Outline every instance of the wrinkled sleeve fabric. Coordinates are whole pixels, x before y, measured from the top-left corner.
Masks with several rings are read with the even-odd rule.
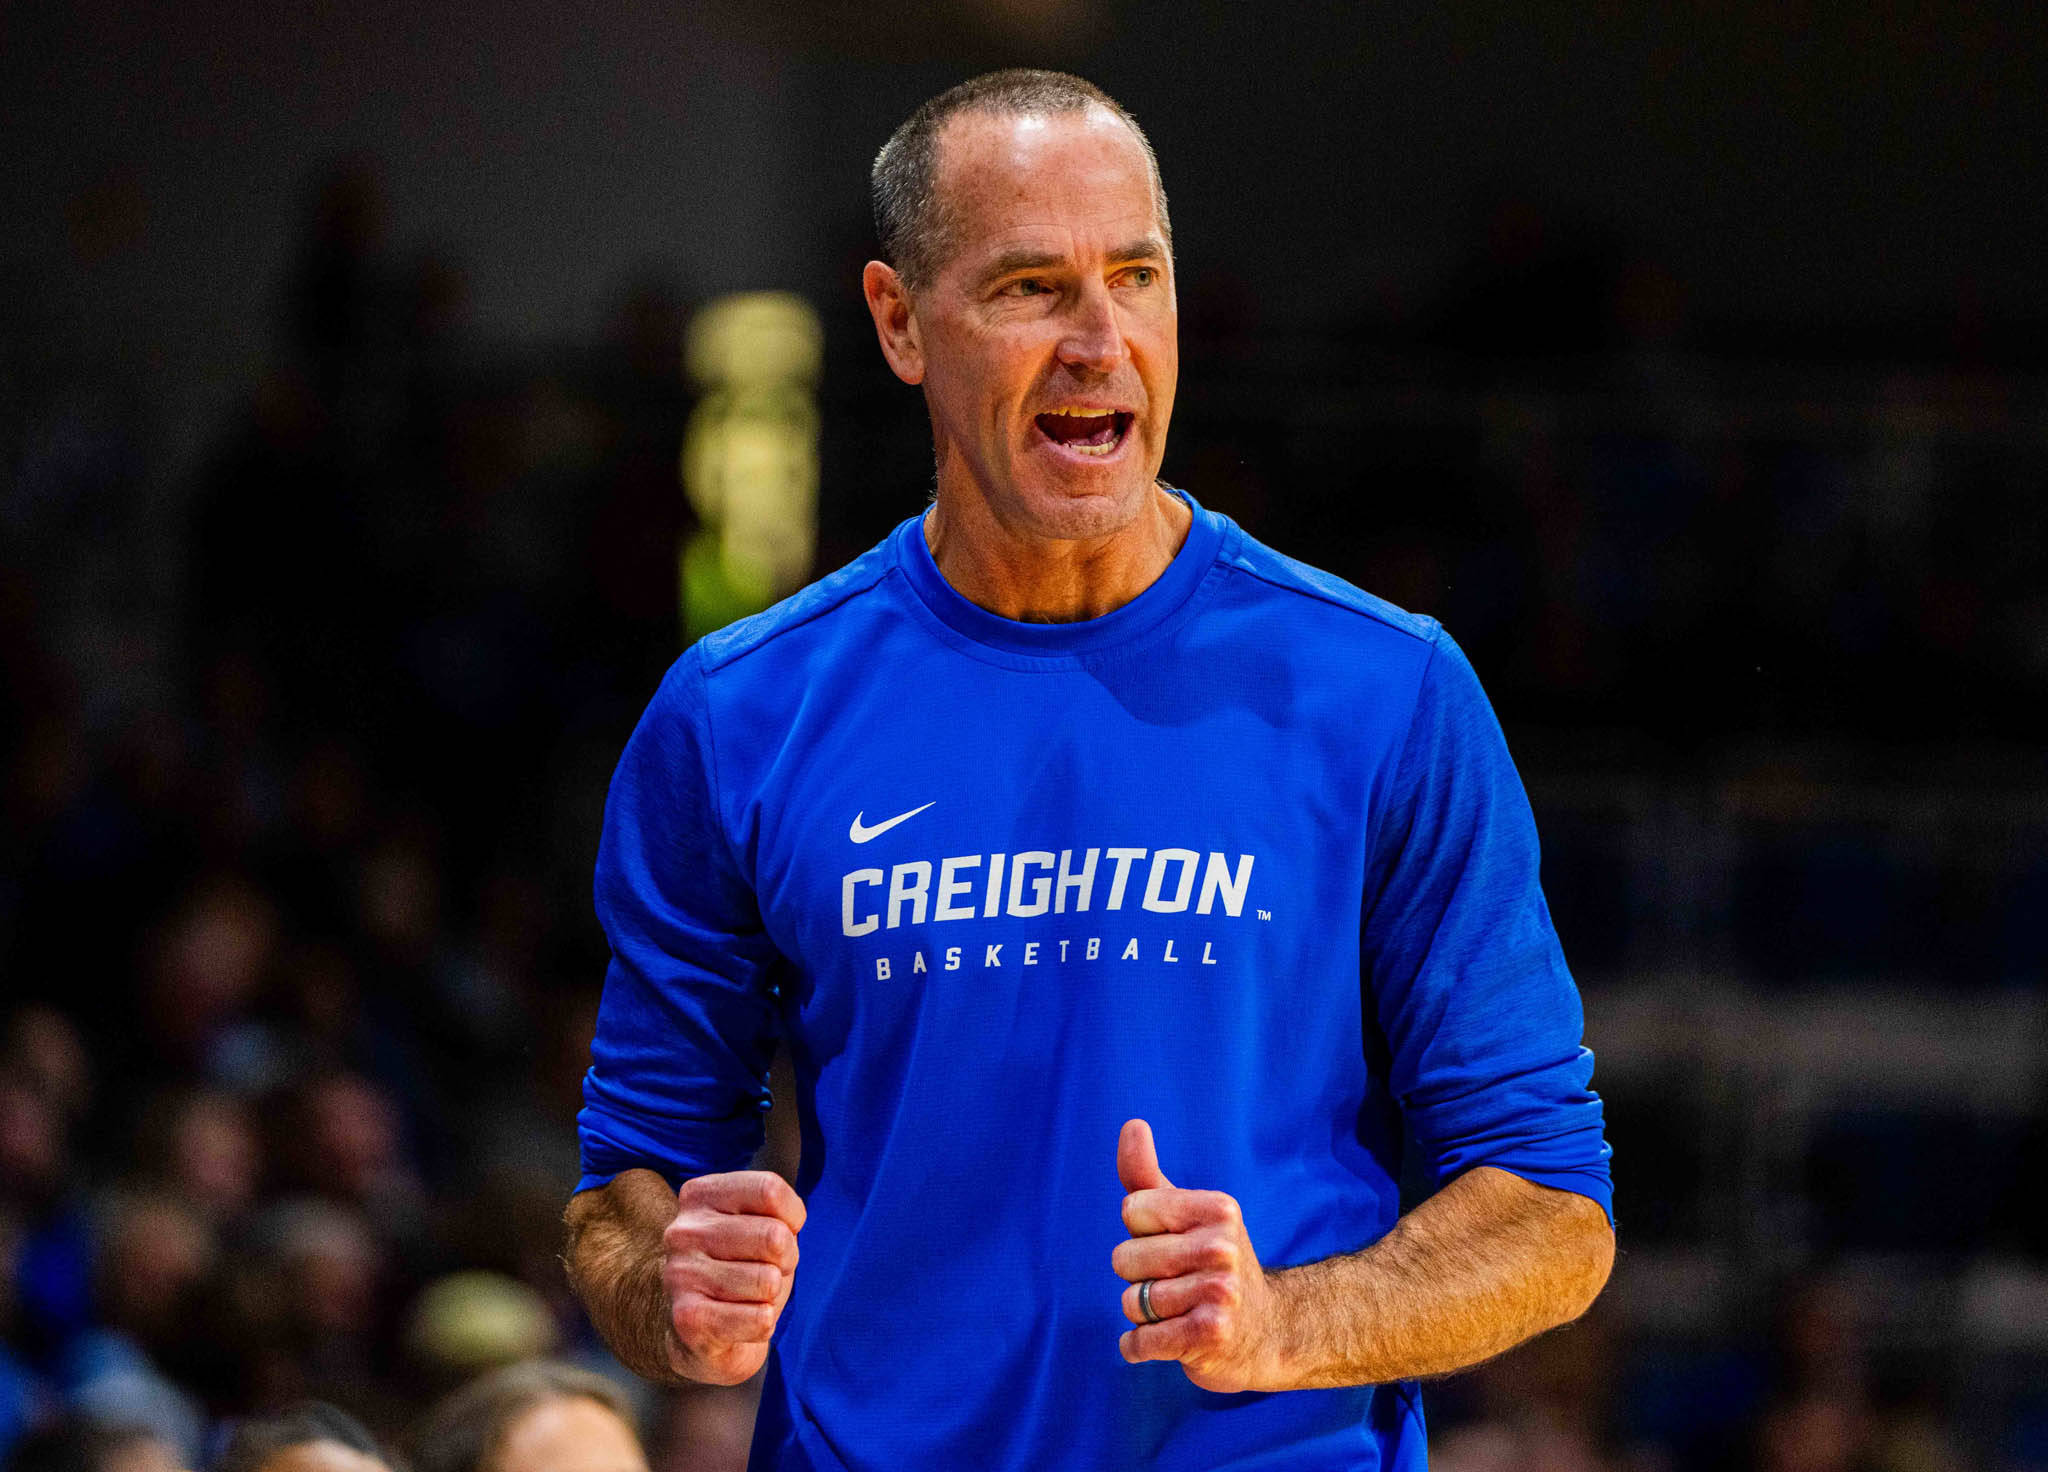
[[[754,895],[740,874],[720,819],[710,715],[700,654],[694,647],[671,668],[624,750],[609,789],[595,875],[596,910],[611,950],[578,1124],[582,1172],[576,1191],[599,1187],[629,1167],[653,1168],[675,1186],[690,1176],[744,1168],[762,1140],[768,1099],[766,1076],[777,1033],[773,984],[779,957],[763,928]]]
[[[1613,1219],[1611,1176],[1601,1100],[1590,1090],[1593,1056],[1582,1044],[1583,1013],[1540,887],[1538,842],[1530,806],[1496,718],[1468,661],[1449,636],[1438,629],[1420,678],[1412,720],[1392,774],[1381,787],[1371,839],[1361,958],[1372,1007],[1388,1048],[1390,1085],[1430,1179],[1439,1185],[1475,1166],[1494,1166],[1540,1184],[1589,1196]]]

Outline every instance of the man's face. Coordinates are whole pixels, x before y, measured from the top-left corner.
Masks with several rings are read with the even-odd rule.
[[[1172,268],[1145,152],[1130,130],[1105,109],[1044,116],[1005,117],[970,113],[953,119],[941,138],[938,187],[951,215],[947,258],[911,305],[943,489],[970,489],[1012,535],[1056,539],[1099,538],[1130,524],[1144,506],[1162,460],[1177,378],[1177,317]]]

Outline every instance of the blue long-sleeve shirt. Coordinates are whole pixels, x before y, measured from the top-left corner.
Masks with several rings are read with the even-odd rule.
[[[1150,1120],[1170,1179],[1235,1195],[1260,1262],[1277,1268],[1359,1249],[1397,1220],[1404,1130],[1437,1180],[1486,1164],[1611,1205],[1606,1149],[1577,997],[1542,898],[1531,811],[1471,667],[1441,628],[1264,547],[1228,519],[1196,507],[1187,540],[1157,582],[1112,614],[1075,624],[1019,624],[967,603],[936,570],[915,517],[860,559],[771,610],[700,641],[672,667],[620,760],[606,809],[595,896],[613,950],[580,1120],[586,1190],[636,1165],[682,1178],[743,1168],[762,1139],[770,1054],[786,1038],[798,1085],[806,1223],[794,1288],[777,1330],[751,1464],[756,1469],[1367,1469],[1423,1466],[1421,1402],[1415,1385],[1224,1395],[1197,1389],[1174,1363],[1123,1363],[1116,1136],[1126,1118]]]

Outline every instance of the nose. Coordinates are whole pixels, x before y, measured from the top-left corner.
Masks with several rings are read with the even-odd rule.
[[[1058,355],[1063,365],[1084,372],[1107,373],[1122,365],[1128,354],[1109,288],[1101,283],[1094,283],[1072,297],[1065,331],[1059,344]]]

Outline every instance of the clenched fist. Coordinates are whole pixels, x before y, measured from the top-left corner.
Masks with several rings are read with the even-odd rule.
[[[1178,1360],[1190,1381],[1205,1389],[1224,1392],[1282,1388],[1276,1297],[1246,1232],[1237,1199],[1223,1192],[1175,1188],[1161,1171],[1149,1123],[1136,1118],[1124,1123],[1118,1145],[1118,1173],[1126,1191],[1121,1216],[1132,1237],[1114,1248],[1111,1266],[1132,1286],[1123,1291],[1123,1313],[1137,1327],[1121,1335],[1120,1348],[1126,1361]],[[1141,1309],[1139,1283],[1153,1279],[1149,1305],[1161,1323],[1148,1323]]]
[[[725,1385],[744,1382],[765,1363],[771,1336],[791,1292],[798,1256],[797,1236],[807,1217],[803,1201],[782,1177],[767,1171],[741,1171],[700,1176],[687,1181],[678,1192],[677,1213],[663,1233],[662,1275],[673,1333],[669,1346],[670,1369],[693,1381]]]

